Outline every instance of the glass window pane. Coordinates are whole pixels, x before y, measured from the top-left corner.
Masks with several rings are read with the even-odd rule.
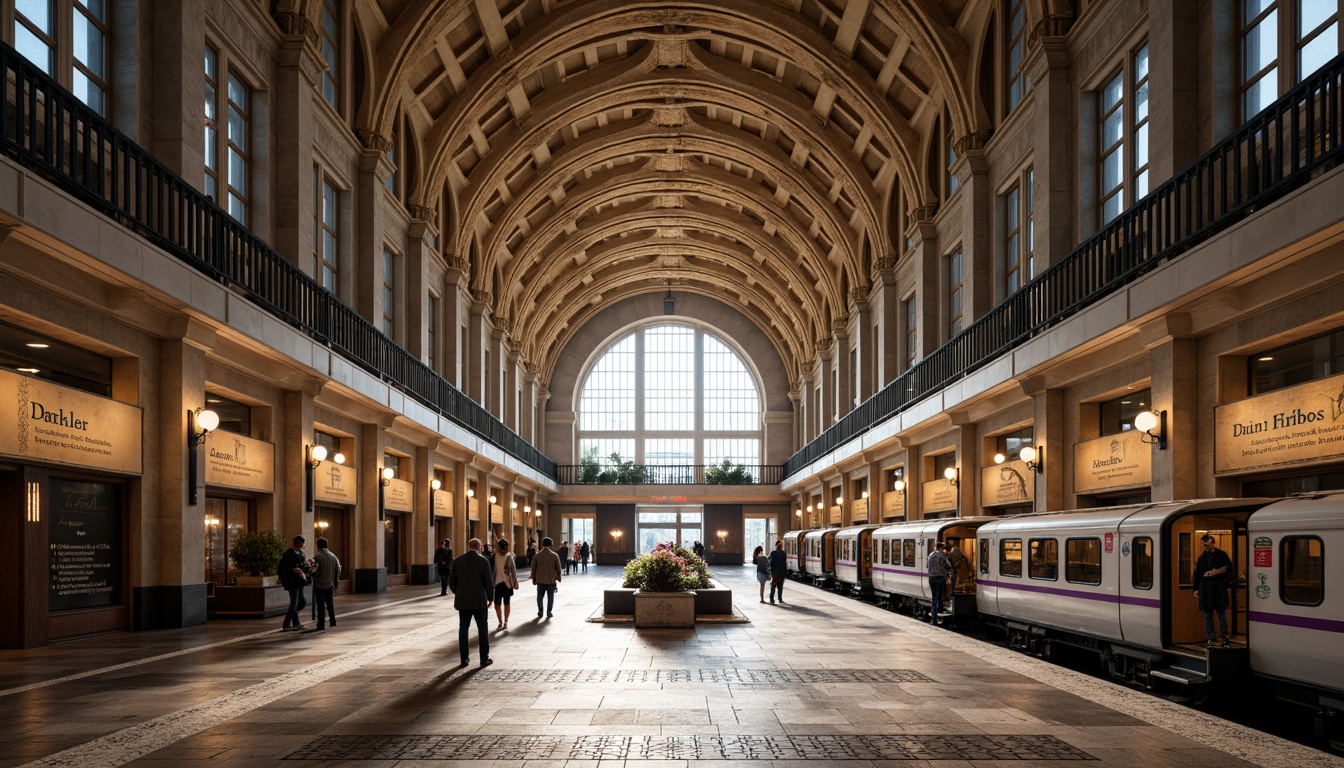
[[[1299,0],[1297,7],[1298,11],[1298,21],[1296,38],[1300,40],[1305,38],[1311,32],[1325,22],[1339,10],[1337,0]]]
[[[1145,80],[1138,85],[1135,92],[1134,105],[1135,123],[1142,123],[1148,119],[1148,82]]]
[[[1070,539],[1066,541],[1066,580],[1073,583],[1102,584],[1101,559],[1101,540],[1096,538]]]
[[[53,33],[52,22],[54,16],[52,8],[54,0],[16,0],[16,10],[21,14],[39,30],[49,35]]]
[[[598,361],[590,372],[583,389],[580,404],[580,430],[634,430],[635,388],[635,335],[630,335],[613,345]]]
[[[1132,556],[1132,584],[1135,589],[1151,589],[1153,585],[1153,540],[1148,537],[1139,537],[1134,540]]]
[[[1320,68],[1338,54],[1338,24],[1333,24],[1300,49],[1298,65],[1298,78],[1299,82]]]
[[[1123,98],[1123,73],[1117,75],[1102,88],[1102,112],[1108,112],[1118,104]]]
[[[1102,193],[1107,193],[1121,185],[1123,181],[1123,147],[1117,147],[1114,151],[1103,158],[1102,163]]]
[[[248,148],[247,125],[246,118],[234,107],[230,105],[228,120],[228,140],[245,152]]]
[[[247,170],[245,158],[235,150],[230,148],[228,152],[228,182],[231,187],[244,193],[247,188]]]
[[[208,46],[205,49],[204,66],[206,77],[217,82],[217,52],[212,48]]]
[[[52,49],[25,27],[25,25],[15,24],[15,47],[21,55],[47,74],[52,75]]]
[[[1008,539],[1000,541],[999,573],[1003,576],[1021,577],[1022,573],[1022,541],[1018,539]]]
[[[1246,33],[1243,42],[1243,81],[1248,80],[1263,69],[1273,64],[1278,57],[1277,46],[1277,9]]]
[[[1267,72],[1246,91],[1245,98],[1245,110],[1244,119],[1250,119],[1274,102],[1278,97],[1277,84],[1277,68],[1272,68]]]
[[[754,381],[740,357],[720,340],[705,334],[703,341],[704,390],[703,394],[704,430],[724,430],[745,431],[760,429],[760,410],[759,395]]]
[[[1282,601],[1287,604],[1318,605],[1323,601],[1323,545],[1321,539],[1313,536],[1294,536],[1284,538],[1281,542],[1281,559],[1280,572]]]
[[[105,76],[104,53],[105,41],[101,29],[88,18],[81,13],[75,13],[73,20],[73,50],[76,60],[83,64],[95,76],[100,78]]]
[[[644,361],[645,428],[652,430],[692,430],[695,426],[695,400],[694,361],[695,330],[684,326],[661,326],[645,329],[644,334],[645,344]]]
[[[242,199],[233,194],[229,194],[229,199],[228,212],[234,218],[245,225],[247,223],[246,206]]]
[[[1146,123],[1135,128],[1134,153],[1134,168],[1140,168],[1146,166],[1149,161],[1149,135],[1148,126]]]
[[[228,95],[229,101],[245,110],[247,105],[247,99],[248,93],[246,87],[239,78],[230,73],[228,79]]]
[[[1053,539],[1030,539],[1028,557],[1029,576],[1034,579],[1057,580],[1058,574],[1058,542]]]
[[[1102,124],[1102,149],[1107,149],[1119,143],[1123,139],[1124,123],[1124,111],[1122,107],[1117,109],[1106,117]]]

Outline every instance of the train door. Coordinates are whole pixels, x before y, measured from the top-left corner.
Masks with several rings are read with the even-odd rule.
[[[1194,567],[1202,552],[1201,539],[1206,534],[1214,537],[1214,546],[1227,553],[1233,564],[1233,577],[1230,582],[1228,619],[1234,642],[1245,643],[1245,630],[1247,543],[1246,528],[1249,512],[1236,509],[1221,509],[1194,513],[1177,518],[1169,524],[1166,571],[1170,598],[1166,603],[1168,635],[1168,644],[1202,650],[1206,637],[1203,613],[1199,610],[1194,585]]]

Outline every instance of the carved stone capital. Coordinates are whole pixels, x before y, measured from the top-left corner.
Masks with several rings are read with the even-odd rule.
[[[275,12],[272,16],[282,34],[288,36],[302,36],[306,42],[314,46],[320,46],[320,39],[318,31],[311,19],[305,14],[297,12]]]
[[[391,139],[378,133],[368,129],[360,129],[356,131],[359,140],[363,148],[385,154],[391,146]]]

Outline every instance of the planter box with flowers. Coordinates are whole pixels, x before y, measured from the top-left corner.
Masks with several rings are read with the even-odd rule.
[[[679,547],[670,549],[660,544],[651,552],[628,563],[625,570],[625,587],[638,589],[634,595],[635,610],[634,619],[635,627],[694,627],[695,621],[696,589],[706,589],[711,587],[708,570],[701,559],[688,550]]]

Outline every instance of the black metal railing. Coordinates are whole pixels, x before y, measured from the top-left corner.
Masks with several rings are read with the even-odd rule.
[[[554,462],[353,310],[333,296],[205,196],[125,136],[10,47],[0,43],[0,74],[4,76],[5,98],[0,100],[0,151],[205,274],[244,295],[280,319],[339,352],[345,358],[549,477],[555,478]]]
[[[1344,55],[1329,63],[1099,231],[1010,297],[913,366],[789,458],[785,464],[786,477],[958,379],[996,359],[1044,330],[1111,294],[1165,260],[1170,260],[1340,162],[1344,135],[1341,89],[1344,85]]]
[[[742,472],[726,478],[715,473],[723,473],[721,465],[642,465],[636,464],[617,466],[604,465],[595,467],[580,465],[557,465],[557,479],[560,484],[592,485],[777,485],[782,482],[784,475],[784,465],[733,465],[741,468]]]

